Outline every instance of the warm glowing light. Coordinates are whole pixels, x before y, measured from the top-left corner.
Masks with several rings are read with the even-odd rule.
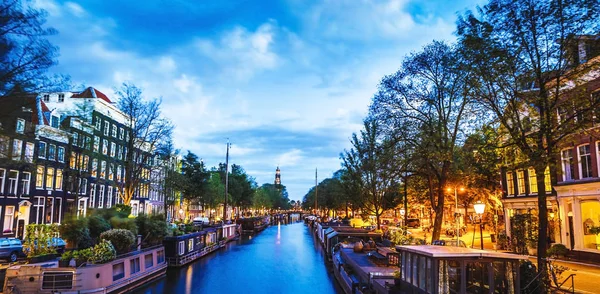
[[[478,201],[478,202],[474,204],[474,208],[476,213],[478,214],[482,214],[484,212],[485,208],[485,204],[480,201]]]
[[[400,215],[403,216],[405,215],[405,210],[404,209],[400,209]]]

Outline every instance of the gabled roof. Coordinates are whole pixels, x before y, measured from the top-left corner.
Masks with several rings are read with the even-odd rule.
[[[109,103],[113,102],[103,93],[96,89],[92,87],[88,87],[84,91],[72,95],[71,98],[99,98]]]
[[[42,114],[43,122],[44,125],[50,125],[50,124],[47,118],[44,114],[50,112],[49,108],[47,106],[44,102],[40,100],[41,112],[37,111],[33,111],[32,118],[32,122],[36,124],[40,124],[39,118],[39,114]]]

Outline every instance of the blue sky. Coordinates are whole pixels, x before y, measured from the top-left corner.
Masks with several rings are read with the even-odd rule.
[[[273,181],[276,167],[280,165],[283,184],[287,186],[291,199],[300,200],[314,184],[314,170],[318,167],[320,180],[332,175],[340,166],[339,154],[350,147],[349,137],[360,129],[372,97],[381,78],[399,68],[403,56],[434,40],[453,40],[457,13],[482,5],[483,1],[337,0],[312,1],[296,0],[262,1],[238,0],[231,1],[163,0],[129,1],[96,0],[75,2],[52,0],[35,0],[33,4],[48,11],[48,24],[60,32],[50,40],[60,48],[59,64],[52,71],[71,75],[74,85],[94,86],[114,98],[114,88],[127,80],[141,87],[147,97],[163,97],[163,113],[176,124],[174,142],[184,153],[189,150],[195,153],[211,167],[225,161],[225,149],[227,138],[231,141],[230,162],[241,165],[260,184]]]

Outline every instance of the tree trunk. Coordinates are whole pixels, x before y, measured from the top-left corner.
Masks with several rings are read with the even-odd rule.
[[[537,246],[538,244],[537,254],[538,273],[541,273],[540,278],[542,282],[542,285],[547,285],[548,278],[547,273],[546,255],[548,234],[547,235],[548,221],[548,213],[546,201],[545,180],[545,166],[536,166],[536,179],[538,187],[538,220],[539,224]]]

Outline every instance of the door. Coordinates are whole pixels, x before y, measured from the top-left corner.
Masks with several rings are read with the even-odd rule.
[[[569,229],[570,247],[572,251],[574,248],[575,241],[574,236],[573,216],[568,216]]]
[[[23,219],[18,219],[17,226],[17,232],[16,237],[22,240],[24,239],[24,234],[25,220]]]

